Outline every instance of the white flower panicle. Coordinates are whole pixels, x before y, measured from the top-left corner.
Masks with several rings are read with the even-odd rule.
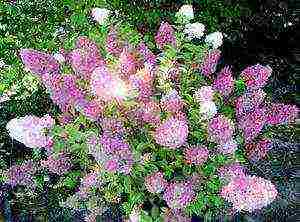
[[[204,34],[205,29],[205,25],[201,23],[197,22],[195,23],[189,23],[185,25],[185,27],[184,31],[186,35],[187,35],[189,39],[197,38],[201,38]]]
[[[223,43],[223,34],[220,32],[214,32],[206,36],[205,41],[207,44],[211,45],[213,49],[216,49],[220,47]]]
[[[189,21],[193,19],[194,19],[194,15],[193,6],[191,5],[183,5],[176,14],[176,17],[183,17]]]
[[[110,12],[108,9],[102,8],[93,8],[91,14],[94,20],[100,24],[101,25],[103,25],[106,21],[109,16]]]
[[[32,148],[39,148],[46,147],[50,140],[50,137],[45,134],[45,130],[48,129],[52,128],[55,122],[54,121],[49,115],[45,115],[45,116],[41,118],[35,116],[31,116],[29,115],[27,116],[13,119],[9,121],[6,127],[8,131],[10,136],[14,139],[22,143],[26,146]]]

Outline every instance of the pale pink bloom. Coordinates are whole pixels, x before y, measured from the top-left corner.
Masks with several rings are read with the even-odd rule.
[[[170,118],[166,120],[156,129],[155,134],[154,136],[157,143],[163,146],[173,149],[178,148],[184,144],[186,142],[188,134],[188,124],[186,120],[180,120],[176,118],[172,117],[170,117]]]
[[[14,139],[22,143],[26,146],[32,148],[39,148],[46,147],[50,139],[50,137],[46,135],[45,130],[47,130],[51,129],[54,125],[54,119],[52,119],[49,115],[45,115],[45,116],[41,118],[34,116],[28,116],[17,118],[10,120],[6,126],[6,128],[9,132],[10,136]]]
[[[244,177],[238,177],[234,179],[227,185],[222,188],[221,193],[222,197],[233,205],[233,209],[237,211],[243,211],[252,212],[256,210],[260,209],[268,205],[275,200],[278,194],[275,186],[269,181],[259,177],[253,176],[246,176]]]
[[[167,185],[167,181],[165,180],[163,176],[164,176],[163,173],[159,172],[157,172],[147,176],[145,179],[145,185],[147,190],[152,193],[159,193],[163,191]]]

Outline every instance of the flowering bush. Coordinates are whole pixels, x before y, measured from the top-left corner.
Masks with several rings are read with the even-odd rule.
[[[72,193],[67,199],[61,201],[61,206],[85,212],[87,221],[95,221],[97,216],[106,213],[112,205],[121,205],[124,217],[159,219],[182,218],[188,222],[193,215],[202,216],[208,214],[218,215],[233,212],[246,211],[251,212],[266,206],[276,199],[277,191],[272,182],[246,173],[241,165],[245,161],[238,155],[238,151],[246,153],[250,161],[264,158],[270,146],[271,138],[267,138],[264,132],[274,125],[292,123],[297,115],[297,107],[281,104],[274,104],[267,100],[262,88],[266,85],[273,69],[259,64],[245,68],[238,79],[234,79],[231,69],[227,66],[217,72],[221,51],[217,48],[221,45],[219,32],[201,39],[203,28],[192,28],[192,34],[185,31],[187,26],[183,23],[175,27],[163,21],[155,36],[158,53],[153,53],[143,41],[141,36],[119,23],[108,22],[108,11],[96,9],[92,11],[93,18],[103,25],[111,26],[98,38],[105,38],[104,45],[97,44],[86,36],[78,37],[72,49],[63,49],[59,63],[52,55],[32,49],[22,49],[20,55],[25,67],[38,77],[61,112],[55,124],[52,118],[24,117],[13,119],[7,126],[11,136],[31,148],[45,151],[34,167],[25,165],[13,166],[7,170],[5,183],[12,185],[31,185],[35,174],[47,173],[62,179],[58,182],[52,178],[49,183],[56,183],[55,187],[64,187]],[[180,12],[187,10],[188,22],[192,22],[191,10],[185,6]],[[190,38],[200,38],[197,44],[191,43]]]

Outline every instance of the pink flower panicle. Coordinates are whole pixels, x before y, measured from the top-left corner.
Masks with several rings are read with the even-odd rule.
[[[130,173],[134,162],[132,152],[130,149],[129,145],[124,139],[115,137],[112,137],[108,135],[103,134],[100,139],[101,148],[100,150],[94,149],[93,153],[97,161],[105,167],[103,168],[110,172],[118,172],[126,174]]]
[[[155,125],[160,124],[160,113],[161,111],[158,103],[154,101],[148,101],[150,102],[141,103],[141,107],[138,109],[137,114],[142,121],[146,123],[149,123]]]
[[[258,89],[254,91],[247,92],[243,95],[237,98],[236,101],[235,105],[236,107],[236,114],[237,118],[238,118],[258,108],[263,104],[266,94],[262,89]]]
[[[187,216],[182,212],[178,210],[173,211],[168,209],[164,214],[163,217],[163,222],[191,222],[192,220],[191,218]]]
[[[47,168],[50,172],[58,175],[62,175],[69,171],[72,167],[73,165],[70,158],[65,154],[64,153],[61,153],[57,154],[53,154],[49,156],[48,156],[47,160],[42,161],[41,164],[43,167]]]
[[[152,174],[147,176],[145,179],[145,185],[147,190],[152,193],[158,193],[163,192],[165,188],[167,185],[167,181],[164,179],[163,174],[164,173],[158,172]]]
[[[190,203],[194,200],[195,194],[192,184],[190,182],[184,181],[186,182],[178,182],[170,183],[166,188],[163,195],[163,198],[166,202],[168,206],[169,207],[173,210],[178,210],[183,209]]]
[[[194,146],[196,147],[192,147],[185,149],[184,154],[185,159],[188,164],[202,165],[202,164],[206,162],[209,156],[209,151],[206,147],[198,146]]]
[[[120,71],[122,75],[123,76],[127,77],[132,74],[136,73],[138,66],[138,62],[133,53],[128,50],[130,49],[124,48],[119,58],[120,66]]]
[[[155,134],[154,136],[157,143],[163,146],[167,147],[171,149],[179,148],[181,146],[186,142],[188,134],[188,124],[186,120],[180,120],[176,118],[172,117],[170,117],[170,118],[166,120],[156,129]]]
[[[138,45],[137,49],[142,56],[143,56],[145,64],[146,64],[151,67],[152,70],[156,65],[156,57],[150,50],[144,42],[143,44],[143,42]]]
[[[243,211],[252,212],[262,208],[274,201],[278,194],[275,186],[270,181],[254,176],[247,176],[243,177],[238,177],[234,179],[227,185],[222,188],[221,195],[222,197],[233,205],[234,210],[239,211]]]
[[[118,37],[118,35],[115,28],[111,28],[108,34],[106,41],[106,48],[109,53],[115,56],[119,56],[122,51],[123,46],[119,40]]]
[[[209,52],[204,59],[204,60],[200,68],[200,70],[204,76],[209,76],[215,72],[216,70],[217,65],[221,55],[221,51],[219,50],[213,50]]]
[[[223,144],[231,140],[234,132],[234,127],[232,122],[226,117],[222,115],[218,115],[210,120],[208,124],[208,134],[209,140],[218,144]]]
[[[266,121],[266,109],[264,108],[259,108],[253,111],[254,112],[249,113],[238,119],[238,127],[242,130],[244,138],[246,142],[250,142],[259,135],[265,125]]]
[[[184,106],[184,102],[183,101],[176,90],[173,90],[166,95],[162,97],[161,101],[161,105],[163,110],[174,114],[182,110]]]
[[[272,104],[269,110],[267,118],[267,124],[273,125],[282,124],[287,124],[293,122],[297,118],[299,110],[297,106],[295,105],[287,105],[279,103],[277,104]]]
[[[246,170],[243,166],[238,163],[232,163],[232,164],[221,167],[218,171],[218,174],[220,178],[228,182],[232,181],[233,179],[242,177],[246,176]]]
[[[242,77],[246,84],[248,90],[255,90],[261,88],[265,86],[268,80],[272,73],[272,71],[271,67],[267,66],[263,66],[259,64],[255,64],[257,65],[250,66],[243,70],[240,76]]]
[[[229,66],[225,66],[220,72],[214,82],[213,85],[214,90],[218,91],[221,95],[227,97],[230,95],[234,88],[234,80],[232,74],[231,68]]]
[[[85,116],[90,119],[94,121],[97,121],[100,117],[103,111],[103,107],[95,101],[94,100],[90,101],[89,101],[85,99],[80,99],[82,100],[77,100],[74,105],[76,110],[77,110],[83,114]]]
[[[87,79],[89,79],[91,74],[96,67],[105,63],[103,59],[100,54],[99,50],[96,44],[87,38],[87,37],[83,36],[79,37],[76,43],[76,47],[68,56],[68,58],[71,64],[73,69],[78,75]]]
[[[268,151],[272,148],[272,144],[271,140],[265,138],[260,140],[256,143],[250,143],[246,144],[246,152],[248,159],[253,161],[257,161],[264,158],[267,154]]]
[[[36,171],[36,169],[32,161],[28,161],[20,165],[16,165],[12,166],[7,170],[6,174],[8,178],[9,179],[5,182],[8,184],[13,187],[18,186],[16,185],[31,186],[35,186],[33,176]]]
[[[176,39],[174,34],[174,30],[171,25],[167,22],[162,22],[157,33],[155,37],[155,41],[159,49],[164,49],[165,46],[169,44],[170,45],[174,47],[176,47]]]
[[[43,76],[45,74],[51,74],[58,73],[59,71],[60,66],[58,62],[49,54],[31,49],[21,49],[20,54],[21,59],[27,69],[28,69],[33,73],[39,76]]]

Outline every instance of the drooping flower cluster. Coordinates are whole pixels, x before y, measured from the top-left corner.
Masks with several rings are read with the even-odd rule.
[[[227,97],[230,95],[234,88],[234,81],[230,67],[226,66],[228,67],[224,67],[217,76],[217,78],[215,79],[213,84],[214,90],[218,91],[222,96]]]
[[[248,90],[255,90],[261,88],[265,86],[268,80],[268,79],[271,75],[272,71],[271,67],[267,66],[263,66],[259,64],[255,64],[257,65],[247,67],[247,68],[242,71],[241,76],[245,82]]]
[[[49,142],[50,138],[47,134],[46,136],[46,130],[47,130],[51,129],[54,125],[54,119],[52,119],[49,115],[45,115],[45,116],[41,118],[34,116],[27,116],[10,120],[7,125],[6,128],[12,138],[22,143],[26,146],[32,148],[41,148],[46,147]]]

